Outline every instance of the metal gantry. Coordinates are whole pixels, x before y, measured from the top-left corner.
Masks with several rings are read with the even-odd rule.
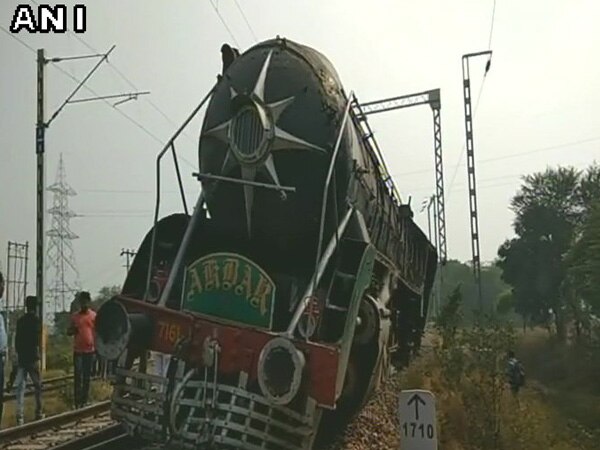
[[[469,196],[469,206],[470,210],[469,214],[471,234],[472,260],[473,272],[478,289],[479,303],[480,311],[482,307],[481,265],[480,254],[480,250],[477,202],[473,131],[473,113],[471,100],[472,96],[469,67],[469,58],[486,55],[489,55],[491,60],[492,50],[462,55],[463,90],[465,121],[467,163],[467,169]],[[486,69],[486,74],[489,69],[490,63],[489,60]]]
[[[441,132],[441,104],[440,89],[435,89],[412,94],[389,98],[381,100],[367,102],[360,105],[361,112],[366,115],[395,110],[415,106],[424,105],[428,105],[432,108],[433,116],[434,148],[435,166],[437,225],[436,239],[438,242],[439,261],[445,266],[447,259],[447,252],[445,218],[444,184],[443,173],[442,145]]]

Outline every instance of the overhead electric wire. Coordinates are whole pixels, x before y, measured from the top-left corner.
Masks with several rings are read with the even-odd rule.
[[[7,30],[4,26],[0,25],[0,29],[12,38],[14,39],[31,51],[36,54],[37,53],[35,49],[34,48],[30,46],[21,39],[14,34]]]
[[[213,8],[218,16],[220,20],[226,29],[228,33],[238,48],[240,47],[240,45],[233,34],[231,30],[222,16],[218,10],[217,6],[213,3],[213,0],[210,0],[210,3]]]
[[[517,180],[514,179],[519,178],[523,174],[514,174],[512,175],[507,175],[487,178],[480,180],[481,182],[498,180],[513,179],[513,181],[507,182],[487,184],[478,187],[478,189],[486,189],[492,187],[514,185]],[[431,192],[431,186],[421,186],[411,190],[411,194],[415,194],[417,192]],[[457,190],[463,190],[469,186],[464,184],[457,185]]]
[[[582,144],[591,142],[600,141],[600,136],[596,137],[590,138],[544,147],[542,147],[530,150],[497,157],[483,159],[478,162],[484,163],[501,160],[522,157],[530,154],[548,151]],[[425,173],[431,172],[431,169],[421,169],[413,171],[392,174],[393,177]]]
[[[478,95],[475,108],[473,112],[473,120],[475,119],[478,110],[481,97],[485,83],[486,77],[489,70],[490,65],[491,61],[491,53],[490,58],[487,63],[485,68],[484,77],[481,84]],[[456,168],[451,181],[448,188],[447,193],[447,202],[452,192],[452,187],[454,182],[463,158],[466,148],[466,141],[463,145]],[[491,45],[492,41],[495,18],[496,4],[496,0],[493,0],[493,4],[488,45],[488,50],[491,50]]]
[[[102,101],[121,115],[161,145],[165,146],[165,141],[164,141],[149,130],[139,122],[118,108],[117,108],[106,99],[102,99]],[[52,62],[54,67],[77,84],[81,83],[82,81],[65,70],[56,63]],[[28,45],[23,41],[10,33],[4,27],[0,25],[0,29],[11,36],[28,49],[35,54],[38,52]],[[83,85],[82,87],[94,95],[99,97],[99,94],[87,85]],[[197,167],[185,158],[180,156],[181,159],[192,168],[196,168]]]
[[[237,8],[241,14],[247,26],[255,41],[256,42],[258,42],[258,39],[251,25],[250,24],[248,19],[243,10],[239,4],[238,0],[234,0],[235,4]]]
[[[473,112],[473,120],[475,119],[478,110],[481,97],[485,83],[486,77],[489,70],[490,65],[491,61],[491,53],[490,58],[487,63],[485,68],[484,77],[481,84],[478,95],[475,108]],[[463,145],[456,168],[451,181],[448,188],[447,193],[447,200],[448,202],[452,192],[452,188],[466,149],[466,141]],[[495,18],[496,4],[496,0],[493,0],[493,4],[488,45],[488,50],[491,50],[491,45],[492,41]]]
[[[107,59],[107,63],[123,81],[125,81],[130,87],[136,91],[139,91],[139,89],[132,80],[125,75],[114,63]],[[172,125],[177,127],[180,125],[175,122],[157,105],[148,97],[143,97],[143,100],[147,101],[153,109]],[[76,33],[71,30],[67,30],[71,35],[89,50],[99,54],[97,49],[92,46],[88,43]],[[184,132],[183,135],[192,142],[196,141]],[[29,0],[34,4],[39,6],[39,3],[35,0]],[[185,162],[194,167],[191,163],[182,157]]]
[[[495,17],[496,5],[496,0],[493,0],[493,7],[492,14],[490,31],[489,36],[488,49],[491,50],[491,46],[493,33]]]

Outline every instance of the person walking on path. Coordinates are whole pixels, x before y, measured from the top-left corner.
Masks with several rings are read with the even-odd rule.
[[[514,352],[512,350],[508,352],[508,359],[506,372],[507,378],[512,392],[516,397],[521,387],[523,387],[525,383],[525,372],[523,366],[519,360],[515,356]]]
[[[15,349],[17,357],[16,392],[16,398],[17,402],[16,409],[17,425],[23,425],[24,421],[24,402],[27,377],[30,377],[35,389],[35,400],[36,404],[35,415],[35,419],[39,420],[43,418],[42,407],[42,387],[39,366],[40,356],[39,347],[41,326],[41,322],[36,313],[38,306],[37,296],[28,296],[25,301],[26,313],[17,321],[15,341]]]
[[[96,313],[90,308],[91,298],[89,292],[83,291],[78,294],[79,310],[71,315],[71,324],[67,334],[74,337],[74,392],[75,408],[80,408],[88,403],[92,367],[95,353],[94,328]]]
[[[5,320],[4,316],[0,313],[0,429],[1,427],[3,414],[4,392],[4,380],[5,362],[8,344],[8,340],[6,331]],[[0,305],[2,305],[2,301],[4,292],[4,278],[2,273],[0,271]]]

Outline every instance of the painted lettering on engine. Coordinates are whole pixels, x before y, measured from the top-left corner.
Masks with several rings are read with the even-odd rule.
[[[275,284],[262,268],[252,261],[240,255],[229,253],[215,253],[202,257],[187,267],[185,287],[184,308],[187,310],[267,329],[271,329],[275,295]]]
[[[163,321],[158,321],[158,336],[161,341],[167,343],[171,346],[175,345],[182,337],[183,333],[180,325],[176,323],[172,323]]]

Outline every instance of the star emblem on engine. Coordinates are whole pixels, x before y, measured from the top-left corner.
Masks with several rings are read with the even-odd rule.
[[[302,150],[328,153],[325,149],[291,134],[278,126],[279,119],[282,114],[295,100],[294,96],[287,97],[267,104],[265,98],[265,85],[273,53],[272,49],[268,54],[262,66],[252,92],[248,94],[237,92],[235,88],[230,85],[231,100],[234,112],[233,116],[228,120],[204,132],[204,136],[213,137],[227,144],[225,159],[221,169],[221,175],[226,175],[234,166],[239,166],[241,170],[241,177],[243,181],[255,181],[258,172],[265,173],[274,185],[281,186],[274,160],[274,152],[291,150],[295,151]],[[248,235],[251,236],[251,219],[254,196],[254,185],[243,185]]]

